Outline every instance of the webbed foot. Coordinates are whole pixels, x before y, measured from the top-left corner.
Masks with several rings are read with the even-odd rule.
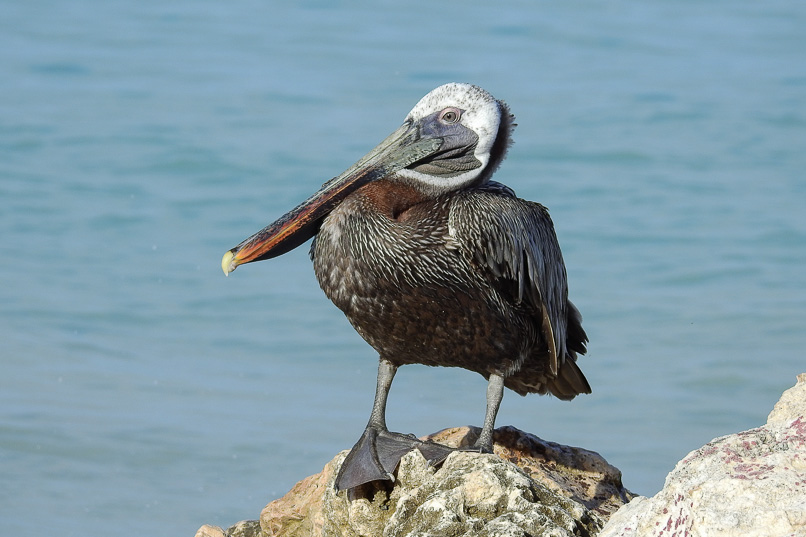
[[[424,442],[411,435],[391,432],[380,428],[368,427],[347,456],[340,469],[335,482],[336,491],[354,488],[373,481],[394,481],[393,473],[402,457],[413,449],[419,449],[430,465],[436,465],[444,461],[454,449],[431,442]]]

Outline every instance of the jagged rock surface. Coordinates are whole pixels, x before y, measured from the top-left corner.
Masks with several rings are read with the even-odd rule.
[[[685,457],[668,476],[664,488],[651,499],[639,497],[620,510],[609,521],[599,537],[643,537],[702,536],[717,537],[806,536],[806,374],[800,374],[796,386],[786,391],[762,427],[716,439]]]
[[[337,536],[451,536],[598,535],[602,537],[744,536],[806,536],[806,374],[802,374],[795,387],[785,392],[762,427],[716,439],[690,454],[669,474],[664,489],[651,499],[638,497],[619,509],[632,496],[621,484],[621,473],[594,452],[546,442],[508,426],[495,431],[495,456],[463,452],[451,455],[440,469],[430,468],[418,453],[411,453],[402,459],[395,486],[365,490],[365,498],[352,501],[333,491],[333,480],[347,452],[340,453],[322,472],[298,483],[287,495],[267,505],[258,521],[243,521],[226,530],[205,524],[196,537]],[[457,428],[440,432],[430,438],[455,447],[466,447],[474,442],[477,428]],[[603,521],[615,512],[602,530]]]
[[[196,537],[335,536],[353,537],[456,536],[593,536],[602,528],[607,517],[634,496],[621,485],[621,473],[594,452],[547,442],[511,427],[502,427],[495,431],[495,455],[466,452],[453,453],[439,468],[430,467],[417,450],[408,454],[400,462],[394,486],[367,486],[357,491],[356,498],[348,499],[346,492],[336,493],[332,484],[347,452],[342,452],[324,467],[323,471],[300,482],[285,496],[268,504],[261,514],[259,527],[253,522],[242,522],[226,531],[213,526],[202,526]],[[430,439],[456,447],[471,446],[479,432],[476,428],[460,427],[431,435]]]

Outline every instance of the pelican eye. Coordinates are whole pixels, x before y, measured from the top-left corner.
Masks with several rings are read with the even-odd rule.
[[[450,107],[445,109],[440,113],[439,118],[441,122],[448,124],[452,124],[458,122],[461,116],[461,110],[457,108]]]

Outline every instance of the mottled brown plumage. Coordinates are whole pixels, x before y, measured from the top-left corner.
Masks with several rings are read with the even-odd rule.
[[[361,336],[380,353],[380,357],[398,366],[412,363],[463,368],[482,374],[487,379],[492,372],[505,377],[505,386],[521,394],[550,392],[563,400],[590,390],[575,363],[576,352],[585,352],[585,337],[577,310],[566,299],[564,266],[547,210],[539,204],[517,199],[508,188],[492,182],[428,199],[404,183],[385,180],[372,183],[354,192],[326,217],[311,249],[315,273],[325,294],[341,309]],[[557,341],[562,353],[558,372],[551,372],[548,337],[542,329],[544,306],[530,279],[524,256],[544,259],[545,280],[558,282],[547,294],[553,304],[557,337],[564,337],[566,323],[570,324],[571,341]],[[496,260],[493,248],[478,248],[474,241],[483,242],[494,238],[503,256]],[[503,220],[500,226],[486,226],[478,220],[482,215],[488,220]],[[534,244],[517,244],[527,236],[539,235]],[[485,237],[480,227],[495,231],[496,237]],[[457,226],[451,234],[450,222]]]

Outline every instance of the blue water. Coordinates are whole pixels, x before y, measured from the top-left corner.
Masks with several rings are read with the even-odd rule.
[[[551,209],[568,268],[572,298],[583,313],[592,344],[581,364],[595,391],[570,403],[506,394],[499,419],[554,441],[595,449],[623,471],[626,487],[646,495],[655,494],[675,462],[713,437],[760,425],[779,396],[806,367],[806,210],[806,4],[795,2],[512,2],[506,7],[480,2],[306,3],[276,7],[263,2],[5,2],[0,5],[0,204],[0,527],[5,535],[192,535],[202,523],[225,525],[257,516],[261,508],[355,441],[366,422],[374,388],[376,356],[319,291],[304,247],[273,261],[246,266],[225,279],[218,264],[225,251],[296,204],[394,130],[419,97],[445,81],[472,81],[508,102],[517,118],[516,142],[496,178]],[[484,408],[484,380],[469,372],[413,366],[402,369],[392,390],[388,420],[393,429],[424,434],[449,426],[480,423]]]

